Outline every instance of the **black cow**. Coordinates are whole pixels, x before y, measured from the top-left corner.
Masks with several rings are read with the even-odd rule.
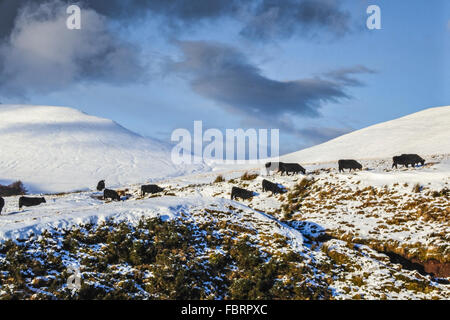
[[[401,156],[395,156],[394,155],[393,160],[392,168],[398,168],[398,165],[402,165],[407,166],[406,159],[405,159]]]
[[[339,172],[343,172],[345,168],[346,169],[350,169],[350,173],[352,169],[355,170],[357,169],[362,170],[362,165],[355,160],[339,160],[338,163],[339,168]]]
[[[262,183],[263,192],[270,191],[274,194],[285,193],[286,191],[278,186],[278,185],[269,181],[264,179]]]
[[[417,164],[421,164],[423,166],[425,163],[425,159],[416,154],[406,154],[403,156],[407,156],[414,164],[415,167]]]
[[[274,171],[278,171],[282,163],[283,162],[269,162],[265,164],[265,168],[268,170]]]
[[[156,185],[143,185],[141,188],[142,197],[143,195],[144,197],[147,193],[154,194],[164,191],[164,188],[162,188]]]
[[[20,197],[19,200],[19,210],[21,210],[23,206],[27,207],[38,206],[43,203],[47,203],[46,202],[45,198],[34,198],[24,197]]]
[[[3,198],[1,196],[0,199],[0,215],[2,211],[5,204],[5,202]]]
[[[301,172],[301,173],[306,174],[306,170],[300,165],[296,163],[280,163],[280,168],[279,170],[281,173],[282,176],[284,172],[285,173],[288,175],[289,175],[289,173],[297,174]]]
[[[236,187],[233,187],[232,189],[231,196],[231,200],[233,200],[239,198],[243,199],[244,200],[250,199],[255,196],[254,192]]]
[[[108,189],[105,189],[103,198],[104,200],[109,199],[114,200],[121,201],[121,199],[119,195],[116,191]]]
[[[425,160],[423,158],[416,154],[403,154],[400,156],[394,156],[393,159],[393,163],[392,167],[398,168],[398,165],[402,165],[408,168],[410,164],[413,167],[420,163],[423,166],[425,164]]]
[[[102,191],[106,188],[105,181],[106,180],[102,180],[100,181],[99,181],[97,185],[97,189],[98,191]]]

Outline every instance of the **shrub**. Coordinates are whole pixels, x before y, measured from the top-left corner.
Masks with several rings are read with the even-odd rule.
[[[241,176],[241,180],[245,181],[249,181],[254,180],[260,175],[256,174],[251,174],[247,172],[246,172]]]
[[[0,245],[0,299],[175,299],[186,300],[209,299],[320,299],[332,297],[327,283],[316,277],[310,267],[299,267],[297,263],[304,259],[294,251],[275,256],[263,250],[255,238],[247,236],[240,237],[243,232],[227,228],[223,233],[214,222],[199,225],[186,221],[164,221],[158,218],[142,219],[138,224],[108,220],[98,225],[83,225],[68,230],[54,229],[39,236],[19,241],[7,241]],[[65,263],[69,260],[79,260],[82,279],[82,288],[72,296],[66,285],[69,275]],[[315,281],[309,281],[312,276]]]
[[[224,175],[218,175],[215,180],[214,183],[219,183],[224,182],[226,181],[224,177],[222,176]]]
[[[418,183],[416,184],[415,184],[412,191],[415,193],[420,193],[422,189],[421,185]]]
[[[291,219],[293,214],[301,208],[304,199],[309,196],[311,188],[316,181],[313,179],[308,179],[304,178],[288,193],[286,201],[282,204],[281,208],[284,213],[284,217],[286,220]]]
[[[21,181],[17,181],[7,186],[1,185],[0,186],[0,196],[5,197],[21,195],[26,195],[27,191]]]
[[[447,197],[449,194],[449,189],[445,188],[440,191],[434,191],[432,192],[432,196],[436,198],[439,197]]]

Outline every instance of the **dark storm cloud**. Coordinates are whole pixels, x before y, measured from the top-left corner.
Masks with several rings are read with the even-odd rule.
[[[101,13],[110,16],[126,18],[135,18],[149,12],[165,17],[171,26],[191,24],[195,24],[204,20],[211,20],[226,17],[230,17],[240,20],[244,25],[241,34],[247,37],[260,40],[280,36],[285,37],[300,32],[309,31],[317,27],[338,35],[345,34],[349,30],[350,14],[341,8],[342,1],[334,0],[253,0],[244,1],[238,0],[133,0],[127,1],[117,0],[113,1],[83,1],[89,6]]]
[[[321,29],[337,34],[347,31],[348,16],[341,8],[337,0],[286,0],[282,1],[262,0],[241,1],[237,0],[83,0],[76,1],[58,0],[0,0],[0,86],[3,94],[15,95],[26,89],[40,91],[54,91],[81,80],[97,80],[112,83],[125,83],[138,81],[144,77],[146,68],[142,64],[139,57],[139,44],[133,44],[121,38],[118,32],[110,29],[110,20],[133,24],[150,14],[161,17],[163,25],[178,31],[180,26],[197,26],[206,21],[211,21],[226,17],[234,19],[242,25],[242,35],[257,40],[290,36],[306,30]],[[312,116],[317,115],[317,106],[321,103],[346,97],[341,84],[337,79],[338,75],[321,78],[304,79],[287,82],[276,81],[266,78],[240,54],[230,49],[235,69],[222,72],[221,78],[216,78],[213,83],[204,80],[209,76],[200,77],[193,85],[194,89],[204,95],[237,108],[256,104],[267,113],[278,113],[271,102],[276,100],[280,101],[280,110],[290,111]],[[65,29],[66,6],[74,3],[80,4],[83,9],[83,29],[79,32],[71,32]],[[250,94],[245,93],[237,82],[227,81],[238,76],[254,84]],[[353,79],[347,74],[340,77],[342,81]],[[227,94],[218,92],[221,87]]]
[[[238,0],[129,0],[90,0],[68,1],[63,1],[66,5],[75,3],[80,5],[84,8],[88,8],[94,10],[99,14],[114,19],[124,20],[131,22],[140,18],[144,17],[149,13],[151,13],[165,17],[172,27],[181,24],[192,24],[204,19],[214,19],[230,15],[236,11]],[[0,39],[10,35],[14,27],[15,20],[18,16],[22,8],[32,5],[36,7],[42,4],[52,2],[52,0],[0,0]]]
[[[109,16],[120,18],[133,18],[144,15],[148,12],[159,14],[173,19],[177,19],[183,21],[194,21],[198,19],[213,18],[217,18],[222,16],[229,15],[236,11],[241,1],[235,0],[146,0],[127,0],[93,1],[83,0],[81,2],[102,14]]]
[[[354,78],[355,75],[360,74],[374,74],[375,71],[366,67],[361,65],[357,65],[357,66],[346,68],[335,70],[324,74],[325,76],[335,80],[346,85],[353,86],[361,86],[364,84],[358,79]]]
[[[215,101],[229,110],[243,114],[247,117],[270,121],[281,120],[287,115],[298,115],[310,117],[318,117],[320,107],[326,102],[336,102],[349,97],[345,91],[350,84],[350,73],[344,73],[345,82],[319,77],[299,79],[290,81],[279,81],[266,77],[259,68],[248,61],[247,57],[236,49],[219,43],[203,42],[198,41],[194,42],[183,41],[178,43],[184,57],[182,61],[169,63],[169,70],[187,76],[194,91],[200,95]],[[358,70],[363,73],[363,68]]]
[[[342,34],[348,31],[350,17],[348,13],[341,8],[341,2],[334,0],[251,0],[247,1],[233,0],[113,0],[106,1],[99,0],[81,0],[77,1],[63,1],[67,3],[80,3],[83,7],[92,9],[100,14],[113,19],[119,19],[132,23],[148,14],[152,14],[163,18],[163,25],[177,29],[181,26],[189,25],[194,26],[208,20],[210,21],[226,17],[230,17],[242,23],[242,35],[249,38],[260,40],[271,38],[285,37],[297,34],[301,34],[317,29],[327,31],[333,34]],[[23,6],[36,5],[49,2],[51,0],[0,0],[0,38],[10,35],[13,29],[15,19]]]
[[[247,37],[260,40],[264,40],[281,37],[288,37],[295,34],[300,35],[308,35],[317,34],[317,31],[326,31],[335,35],[342,35],[348,32],[350,28],[350,14],[341,8],[342,1],[328,0],[287,0],[283,1],[273,0],[262,0],[253,13],[252,17],[243,29],[241,33]]]
[[[341,8],[342,1],[334,0],[253,0],[244,1],[236,0],[133,0],[126,1],[119,0],[112,1],[84,1],[84,3],[104,15],[120,18],[133,19],[143,16],[148,12],[164,17],[168,25],[173,27],[198,24],[206,20],[212,20],[226,17],[230,17],[239,20],[243,25],[241,34],[246,37],[258,40],[264,40],[272,38],[287,37],[300,33],[305,34],[317,28],[340,36],[349,30],[350,14]]]
[[[19,9],[21,5],[20,0],[0,0],[0,39],[4,38],[10,34],[14,26],[14,22],[17,15]]]

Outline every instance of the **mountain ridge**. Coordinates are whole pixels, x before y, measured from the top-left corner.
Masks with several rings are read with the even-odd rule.
[[[399,118],[380,123],[352,132],[315,146],[282,156],[282,161],[291,162],[312,163],[331,162],[346,158],[352,158],[361,160],[387,158],[404,153],[417,153],[427,156],[437,154],[450,154],[450,106],[441,106],[427,109]]]

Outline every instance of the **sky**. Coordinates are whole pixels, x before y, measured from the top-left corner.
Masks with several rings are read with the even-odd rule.
[[[178,128],[193,130],[194,121],[202,119],[204,128],[233,129],[263,128],[280,130],[280,153],[293,152],[334,138],[345,133],[435,106],[450,105],[450,2],[446,0],[349,0],[345,1],[325,0],[141,0],[80,1],[43,0],[0,0],[0,99],[1,103],[70,106],[90,114],[111,119],[139,134],[169,142],[172,131]],[[70,30],[65,26],[68,16],[66,9],[71,3],[81,6],[81,30]],[[369,5],[378,5],[381,10],[381,30],[369,30],[365,24],[369,16],[366,11]]]

